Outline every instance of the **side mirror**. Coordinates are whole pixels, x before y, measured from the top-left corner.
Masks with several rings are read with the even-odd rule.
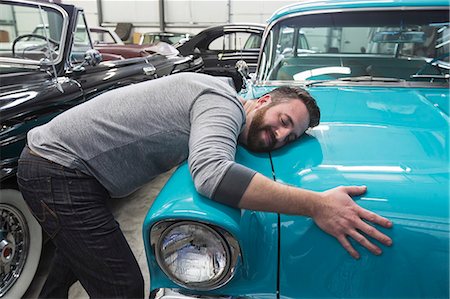
[[[243,60],[238,60],[236,63],[235,68],[238,74],[238,78],[236,78],[235,83],[236,89],[239,91],[247,88],[247,82],[250,78],[249,73],[249,69],[247,63]]]
[[[85,70],[85,66],[87,65],[91,66],[95,66],[99,64],[102,60],[102,55],[98,50],[94,49],[90,49],[86,51],[84,55],[83,60],[81,63],[79,63],[73,67],[72,71],[77,72],[82,72]]]
[[[237,71],[243,78],[244,79],[249,79],[249,69],[247,63],[243,60],[238,60],[236,63],[235,67]]]
[[[98,50],[94,49],[90,49],[86,51],[85,56],[84,55],[85,64],[92,66],[98,65],[102,60],[102,55]]]

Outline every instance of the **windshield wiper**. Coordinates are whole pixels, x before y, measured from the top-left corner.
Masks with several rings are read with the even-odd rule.
[[[407,81],[403,79],[384,77],[363,76],[358,76],[356,77],[349,77],[339,78],[331,80],[321,80],[309,82],[304,85],[307,87],[309,87],[313,85],[318,84],[332,82],[336,81],[341,82],[403,82]]]
[[[416,79],[424,78],[425,79],[441,79],[446,80],[450,79],[450,74],[446,73],[448,74],[415,74],[410,76],[411,78]]]
[[[64,93],[64,91],[61,85],[58,80],[58,76],[55,64],[52,51],[53,51],[51,46],[50,45],[50,39],[47,35],[47,33],[45,29],[44,32],[44,36],[46,41],[49,54],[46,59],[48,59],[51,63],[52,68],[54,77],[53,80],[57,89],[58,90],[62,93]],[[45,24],[43,14],[44,10],[39,3],[38,5],[40,17],[42,24]]]
[[[410,76],[412,78],[416,78],[437,79],[443,79],[447,80],[450,78],[450,74],[442,72],[442,69],[450,70],[448,65],[441,64],[439,63],[442,59],[447,57],[450,56],[450,53],[445,53],[445,54],[429,60],[427,60],[423,67],[419,69],[416,73]],[[421,74],[430,66],[431,66],[435,68],[439,71],[440,74]]]

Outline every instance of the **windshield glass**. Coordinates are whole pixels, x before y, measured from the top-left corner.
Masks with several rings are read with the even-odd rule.
[[[12,59],[27,60],[31,63],[36,62],[50,61],[55,61],[59,59],[63,35],[64,19],[61,12],[43,5],[40,7],[36,5],[15,3],[15,4],[6,3],[0,5],[0,61],[3,61]]]
[[[170,44],[174,44],[180,41],[181,39],[186,38],[190,35],[186,34],[180,33],[163,34],[153,33],[146,33],[141,37],[140,44],[141,45],[149,45],[162,41]]]
[[[409,81],[448,80],[449,68],[449,19],[448,10],[417,11],[345,12],[298,16],[282,20],[273,26],[266,39],[258,73],[258,79],[264,81],[291,81],[332,80],[351,77],[371,77],[392,78]]]

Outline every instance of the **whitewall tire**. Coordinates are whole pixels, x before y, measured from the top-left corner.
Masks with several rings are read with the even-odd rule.
[[[35,275],[40,259],[42,247],[42,231],[39,224],[29,210],[21,194],[18,190],[10,189],[2,189],[0,192],[0,288],[0,298],[21,298],[28,288]]]

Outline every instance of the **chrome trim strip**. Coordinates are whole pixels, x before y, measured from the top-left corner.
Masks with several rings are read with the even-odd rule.
[[[353,87],[357,86],[372,87],[399,88],[437,88],[441,89],[445,88],[449,89],[449,82],[444,82],[440,83],[436,82],[420,81],[391,82],[361,81],[362,82],[339,81],[334,80],[332,81],[319,82],[315,83],[315,81],[291,81],[274,80],[270,81],[261,81],[253,84],[259,87],[269,87],[273,86],[276,87],[282,85],[291,85],[311,88],[312,87],[330,86],[331,87]]]
[[[447,10],[450,8],[446,6],[400,6],[396,7],[383,7],[361,8],[340,8],[319,10],[298,12],[296,13],[286,15],[280,18],[275,20],[269,24],[266,29],[271,30],[274,25],[286,19],[297,17],[303,15],[322,14],[333,13],[352,12],[363,11],[392,11],[399,10],[397,11],[420,10]]]
[[[179,291],[181,290],[175,289],[162,288],[160,289],[156,289],[151,292],[149,298],[152,299],[188,299],[190,298],[195,299],[193,298],[202,299],[249,299],[253,297],[244,296],[240,296],[220,295],[214,295],[216,294],[211,295],[209,294],[205,295],[195,294],[183,293]]]

